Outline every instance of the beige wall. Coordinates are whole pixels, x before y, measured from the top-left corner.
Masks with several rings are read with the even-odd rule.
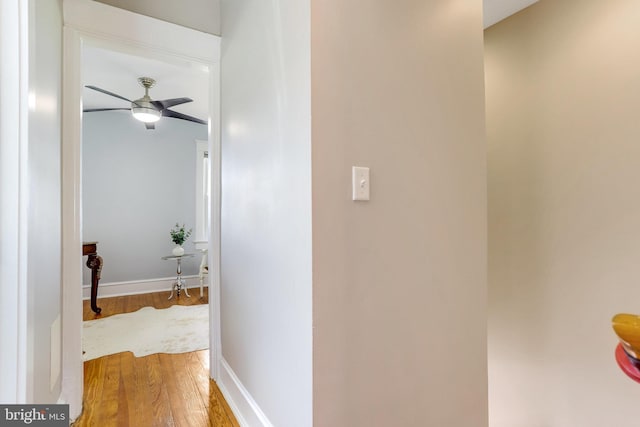
[[[94,0],[116,7],[130,11],[204,32],[216,35],[221,35],[220,24],[220,0],[182,0],[178,1],[156,0]]]
[[[618,312],[640,313],[640,118],[640,24],[640,3],[636,0],[567,0],[560,2],[542,0],[529,9],[485,31],[487,108],[489,211],[489,347],[490,423],[492,427],[576,426],[591,427],[632,425],[637,413],[640,386],[624,376],[612,356],[617,341],[610,327],[611,316]]]
[[[475,427],[486,426],[486,186],[481,1],[345,1],[313,0],[311,18],[313,245],[314,381],[314,425],[321,427],[386,426],[420,426]],[[371,167],[371,202],[351,202],[351,166]]]

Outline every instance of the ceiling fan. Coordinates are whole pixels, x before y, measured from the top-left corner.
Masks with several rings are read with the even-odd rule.
[[[154,123],[158,121],[161,117],[168,117],[180,119],[202,124],[207,124],[207,122],[198,118],[180,113],[169,109],[169,107],[194,101],[187,97],[159,100],[153,100],[149,97],[148,90],[156,84],[155,80],[149,77],[141,77],[137,80],[145,90],[145,94],[142,98],[132,101],[124,97],[104,89],[90,85],[84,87],[127,101],[131,104],[129,108],[96,108],[84,109],[83,112],[93,112],[119,110],[131,110],[133,117],[145,124],[146,129],[155,129]]]

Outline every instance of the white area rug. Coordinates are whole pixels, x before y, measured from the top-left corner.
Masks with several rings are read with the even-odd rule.
[[[133,352],[136,357],[140,357],[156,353],[181,353],[201,350],[209,348],[209,308],[207,304],[188,306],[174,305],[167,309],[156,309],[152,307],[145,307],[135,312],[115,315],[99,319],[83,322],[83,360],[89,360],[111,354],[127,351]]]

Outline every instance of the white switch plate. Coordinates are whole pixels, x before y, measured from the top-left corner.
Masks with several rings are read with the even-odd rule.
[[[354,201],[366,201],[370,200],[370,188],[369,167],[362,167],[352,166],[352,196]]]

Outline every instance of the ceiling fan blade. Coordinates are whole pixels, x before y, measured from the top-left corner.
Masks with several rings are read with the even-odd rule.
[[[154,106],[160,110],[172,107],[173,106],[182,104],[194,101],[190,98],[186,97],[181,97],[183,98],[177,98],[161,100],[151,101]]]
[[[145,126],[147,130],[154,130],[155,128],[155,124],[153,123],[147,123],[149,122],[145,123]]]
[[[207,124],[207,122],[203,120],[190,116],[167,109],[163,109],[165,110],[162,110],[162,116],[176,118],[185,120],[201,124]]]
[[[84,109],[83,112],[97,112],[104,111],[123,110],[129,111],[132,109],[128,108],[91,108],[89,109]]]
[[[112,96],[126,101],[131,103],[132,101],[122,96],[116,94],[112,92],[90,85],[86,85],[87,88]]]

